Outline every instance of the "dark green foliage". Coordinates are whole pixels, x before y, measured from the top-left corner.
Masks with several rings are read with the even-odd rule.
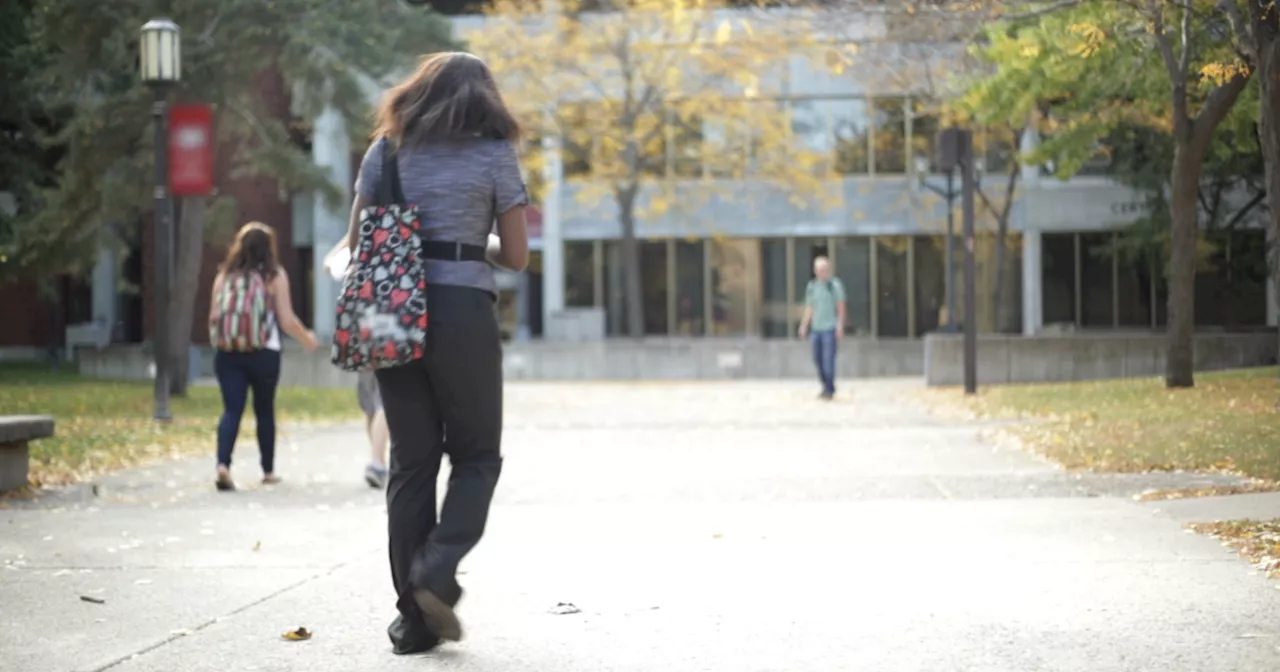
[[[234,147],[225,177],[259,176],[281,182],[282,195],[298,190],[319,190],[336,201],[340,192],[312,162],[309,154],[295,139],[327,104],[339,109],[356,134],[367,128],[368,101],[389,74],[411,66],[418,55],[450,47],[449,24],[434,13],[383,0],[174,0],[167,2],[52,0],[5,2],[0,12],[0,80],[6,93],[0,101],[0,126],[6,131],[0,143],[0,191],[13,192],[20,205],[17,216],[0,220],[0,254],[11,258],[0,266],[0,282],[35,268],[47,273],[83,271],[108,222],[121,227],[126,236],[136,229],[140,214],[150,210],[153,154],[150,115],[151,92],[139,81],[137,60],[139,28],[152,17],[167,16],[182,26],[183,80],[172,99],[214,103],[218,148]],[[277,70],[293,95],[292,110],[271,109],[259,94],[261,78]],[[234,210],[214,202],[211,214]]]

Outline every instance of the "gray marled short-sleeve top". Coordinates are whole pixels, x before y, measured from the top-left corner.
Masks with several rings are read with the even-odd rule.
[[[518,206],[527,205],[528,197],[515,150],[509,141],[478,139],[435,143],[400,150],[397,159],[404,197],[420,210],[424,239],[484,245],[493,229],[496,217]],[[493,268],[485,262],[428,260],[426,264],[427,283],[474,287],[496,294]],[[355,186],[357,192],[372,202],[375,198],[387,144],[383,139],[372,143],[363,158]]]

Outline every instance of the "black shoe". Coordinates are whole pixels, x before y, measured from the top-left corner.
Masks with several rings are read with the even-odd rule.
[[[422,613],[424,622],[428,630],[434,633],[441,639],[448,641],[460,641],[462,637],[461,625],[452,606],[439,596],[430,590],[420,588],[413,590],[413,598]]]
[[[819,400],[829,401],[833,400],[834,393],[822,392],[819,396]]]
[[[437,647],[441,642],[439,638],[425,631],[422,627],[412,628],[408,627],[403,616],[399,614],[387,628],[387,633],[393,646],[393,652],[397,655],[409,655],[425,653],[430,651]]]

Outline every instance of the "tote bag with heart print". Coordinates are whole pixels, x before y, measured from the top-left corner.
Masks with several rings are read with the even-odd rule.
[[[375,204],[360,211],[358,242],[344,277],[336,308],[336,324],[331,359],[334,364],[347,371],[366,371],[399,366],[423,357],[428,319],[424,262],[421,257],[421,238],[416,234],[421,225],[418,207],[406,202],[401,187],[395,153],[384,144],[384,163]]]

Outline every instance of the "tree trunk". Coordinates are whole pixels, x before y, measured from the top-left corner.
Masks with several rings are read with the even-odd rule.
[[[639,339],[643,337],[645,332],[642,275],[641,263],[635,225],[635,204],[639,185],[632,185],[617,192],[621,230],[621,246],[624,282],[624,302],[627,318],[627,331],[630,336]]]
[[[1176,134],[1176,145],[1171,181],[1171,244],[1169,265],[1168,320],[1168,347],[1166,365],[1166,385],[1170,388],[1194,387],[1194,331],[1196,256],[1196,247],[1198,232],[1198,209],[1197,196],[1202,170],[1202,158],[1189,134]]]
[[[978,194],[986,208],[996,221],[997,227],[995,242],[995,282],[993,294],[993,328],[996,333],[1002,333],[1004,329],[1004,320],[1008,313],[1007,308],[1004,304],[1007,285],[1006,270],[1008,227],[1013,207],[1017,183],[1021,172],[1020,160],[1011,162],[1001,205],[998,211],[983,190],[979,189]],[[1019,140],[1022,136],[1022,130],[1016,128],[1011,130],[1014,138]]]
[[[204,231],[207,208],[206,198],[191,198],[183,201],[175,233],[176,250],[170,308],[171,325],[170,330],[170,389],[173,396],[186,396],[190,375],[189,367],[192,327],[203,261]]]

